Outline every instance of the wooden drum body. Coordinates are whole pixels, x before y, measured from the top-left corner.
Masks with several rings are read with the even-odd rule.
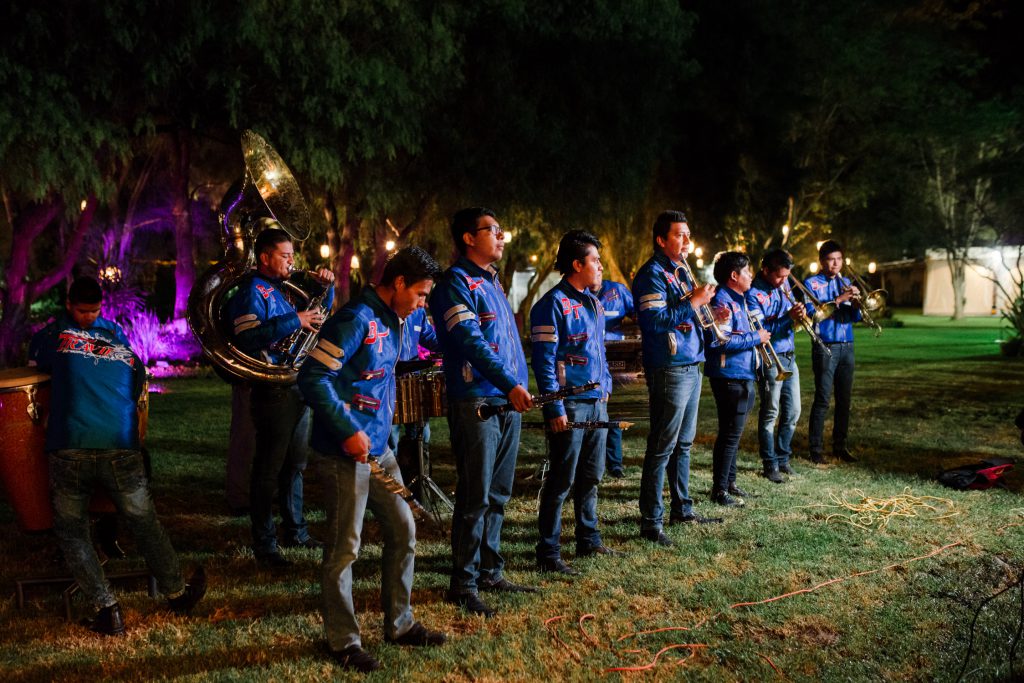
[[[48,466],[45,451],[46,421],[49,415],[50,397],[50,376],[31,368],[0,369],[0,476],[21,528],[26,531],[41,531],[52,527],[52,513],[49,493]]]
[[[438,372],[414,373],[396,378],[396,403],[393,424],[419,423],[426,422],[429,418],[445,416],[447,412],[446,389],[443,373]]]

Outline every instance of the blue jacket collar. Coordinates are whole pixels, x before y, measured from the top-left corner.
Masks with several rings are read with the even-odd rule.
[[[465,256],[460,256],[455,265],[472,275],[476,275],[487,278],[492,281],[498,279],[498,272],[492,265],[487,268],[482,268],[470,260]]]

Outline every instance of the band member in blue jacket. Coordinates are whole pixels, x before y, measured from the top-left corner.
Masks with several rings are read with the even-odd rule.
[[[504,561],[499,549],[505,506],[511,494],[521,427],[520,412],[532,407],[525,357],[512,311],[493,264],[500,260],[504,247],[504,233],[491,209],[475,207],[459,210],[452,219],[451,234],[461,256],[444,275],[431,298],[430,308],[441,346],[449,407],[448,418],[458,478],[452,526],[453,567],[447,599],[471,613],[492,617],[495,611],[480,599],[478,591],[531,592],[535,589],[514,584],[503,577]],[[480,422],[476,409],[483,404],[511,404],[514,409]]]
[[[362,647],[352,596],[352,567],[359,554],[364,513],[368,506],[383,528],[381,606],[384,613],[385,641],[410,646],[438,646],[446,640],[445,634],[428,630],[413,619],[411,603],[415,548],[415,522],[407,503],[370,475],[369,459],[375,459],[385,471],[401,482],[401,475],[394,454],[388,446],[395,401],[394,367],[403,344],[403,320],[426,305],[426,298],[441,269],[427,253],[415,246],[398,251],[386,265],[379,286],[368,288],[324,323],[313,351],[300,370],[298,383],[313,412],[312,447],[324,457],[329,532],[321,571],[322,609],[327,643],[332,657],[342,666],[366,672],[380,668],[380,663]]]
[[[806,315],[802,304],[791,302],[791,296],[787,296],[788,280],[793,264],[791,256],[784,249],[772,249],[762,257],[760,270],[746,296],[747,305],[761,320],[762,324],[771,334],[771,343],[785,371],[792,373],[788,378],[778,381],[776,372],[762,372],[758,378],[758,391],[760,399],[758,418],[759,447],[764,477],[775,483],[783,483],[782,474],[796,474],[790,463],[792,452],[792,440],[801,412],[801,402],[798,367],[795,358],[794,324]],[[777,421],[779,426],[777,435],[774,429]]]
[[[712,502],[727,506],[743,506],[742,496],[748,495],[736,485],[736,455],[748,413],[754,403],[756,374],[759,363],[756,347],[770,340],[770,334],[766,329],[753,330],[745,298],[753,279],[748,257],[741,252],[725,252],[718,256],[714,265],[714,276],[719,285],[711,306],[722,314],[717,316],[719,329],[729,338],[723,343],[706,331],[707,353],[705,372],[709,378],[716,404],[719,427],[713,451],[713,471]]]
[[[540,393],[551,393],[563,388],[598,382],[598,387],[565,400],[544,404],[543,411],[549,430],[549,470],[541,489],[538,522],[540,539],[536,547],[538,568],[542,571],[574,575],[579,572],[562,560],[560,543],[562,505],[572,489],[576,523],[575,534],[577,557],[618,554],[603,544],[598,530],[597,495],[604,468],[606,429],[586,430],[568,428],[568,422],[608,421],[607,403],[612,387],[604,349],[604,308],[591,292],[601,281],[600,243],[595,235],[575,229],[562,237],[554,264],[563,277],[561,281],[538,300],[531,311],[532,366]]]
[[[644,459],[639,499],[641,537],[669,547],[673,543],[663,531],[662,489],[667,466],[671,500],[670,523],[708,523],[722,520],[703,517],[694,511],[688,488],[690,453],[696,430],[702,376],[699,363],[704,360],[703,336],[694,308],[709,304],[716,288],[709,284],[698,287],[687,277],[682,266],[691,246],[691,234],[684,213],[677,211],[664,211],[652,225],[654,254],[638,271],[632,288],[642,340],[643,361],[649,399],[650,428]]]
[[[622,322],[625,317],[635,318],[634,304],[632,294],[628,287],[621,283],[609,280],[602,280],[597,296],[605,311],[605,341],[623,340]],[[620,478],[624,476],[622,445],[622,430],[617,427],[609,427],[606,446],[606,466],[608,475],[614,478]]]
[[[815,378],[815,395],[809,421],[809,441],[810,459],[817,464],[824,464],[824,421],[835,389],[835,406],[832,437],[832,452],[834,457],[849,462],[856,461],[847,445],[854,369],[853,324],[862,320],[859,304],[859,289],[839,274],[844,265],[844,253],[840,243],[828,239],[819,249],[820,273],[805,279],[804,283],[820,303],[834,302],[837,308],[831,317],[817,324],[817,332],[832,354],[830,358],[816,344],[812,351],[812,366]],[[814,308],[808,303],[809,314],[813,314]]]
[[[284,534],[283,547],[321,548],[323,544],[309,535],[307,522],[303,513],[303,474],[308,460],[309,416],[307,408],[297,387],[253,382],[250,400],[255,434],[255,448],[250,486],[250,515],[255,559],[260,566],[275,570],[287,567],[292,563],[280,554],[272,508],[276,490]],[[301,329],[313,331],[323,322],[325,314],[318,310],[297,311],[282,290],[282,282],[291,276],[294,265],[294,248],[290,237],[273,219],[261,219],[261,224],[267,226],[258,234],[254,247],[258,261],[256,270],[240,283],[238,292],[228,304],[236,345],[246,354],[277,364],[287,362],[286,354],[276,346]],[[334,274],[328,269],[321,269],[316,275],[319,285],[330,288],[322,306],[329,311],[332,303]]]
[[[98,281],[89,277],[78,277],[68,289],[66,312],[32,337],[28,362],[51,374],[51,403],[46,432],[55,533],[66,561],[79,587],[97,610],[89,625],[93,631],[109,637],[125,633],[124,618],[90,538],[88,507],[95,487],[103,488],[113,500],[119,513],[124,516],[160,592],[167,597],[169,610],[186,615],[205,594],[206,580],[202,566],[197,569],[188,584],[183,580],[178,557],[157,517],[150,491],[139,440],[138,401],[145,384],[146,370],[119,325],[100,316],[103,293]]]

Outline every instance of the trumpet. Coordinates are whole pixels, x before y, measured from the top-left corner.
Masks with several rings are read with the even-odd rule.
[[[718,326],[713,312],[709,304],[705,304],[694,308],[695,315],[699,324],[703,329],[708,330],[714,335],[719,342],[724,343],[730,339]],[[684,299],[689,299],[695,290],[701,286],[697,281],[692,271],[684,258],[677,269],[676,276],[682,283],[683,278],[678,278],[680,269],[685,275],[690,289],[684,294]]]
[[[813,315],[813,323],[819,323],[831,317],[837,309],[835,302],[822,302],[817,299],[803,283],[793,276],[789,275],[790,280],[815,307],[815,311]]]
[[[821,338],[815,331],[813,322],[805,315],[799,319],[798,323],[802,329],[806,332],[813,343],[817,344],[828,357],[832,356],[831,351]],[[779,286],[784,295],[794,307],[798,305],[790,289],[783,284]]]
[[[783,369],[781,362],[769,339],[757,346],[758,353],[761,355],[765,368],[769,369],[773,367],[776,369],[776,381],[783,381],[791,377],[793,373]],[[760,311],[754,312],[748,309],[746,311],[752,328],[756,331],[764,329],[760,321],[761,315]]]

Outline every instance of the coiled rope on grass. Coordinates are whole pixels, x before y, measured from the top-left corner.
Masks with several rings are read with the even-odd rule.
[[[830,513],[825,519],[826,523],[837,520],[865,530],[883,530],[896,518],[917,518],[929,521],[935,521],[961,515],[960,511],[951,499],[915,495],[910,487],[906,487],[901,494],[887,498],[877,498],[866,495],[861,489],[854,489],[851,493],[856,497],[854,501],[846,500],[833,493],[828,494],[833,504],[820,503],[798,507],[813,508],[830,508],[844,511]]]

